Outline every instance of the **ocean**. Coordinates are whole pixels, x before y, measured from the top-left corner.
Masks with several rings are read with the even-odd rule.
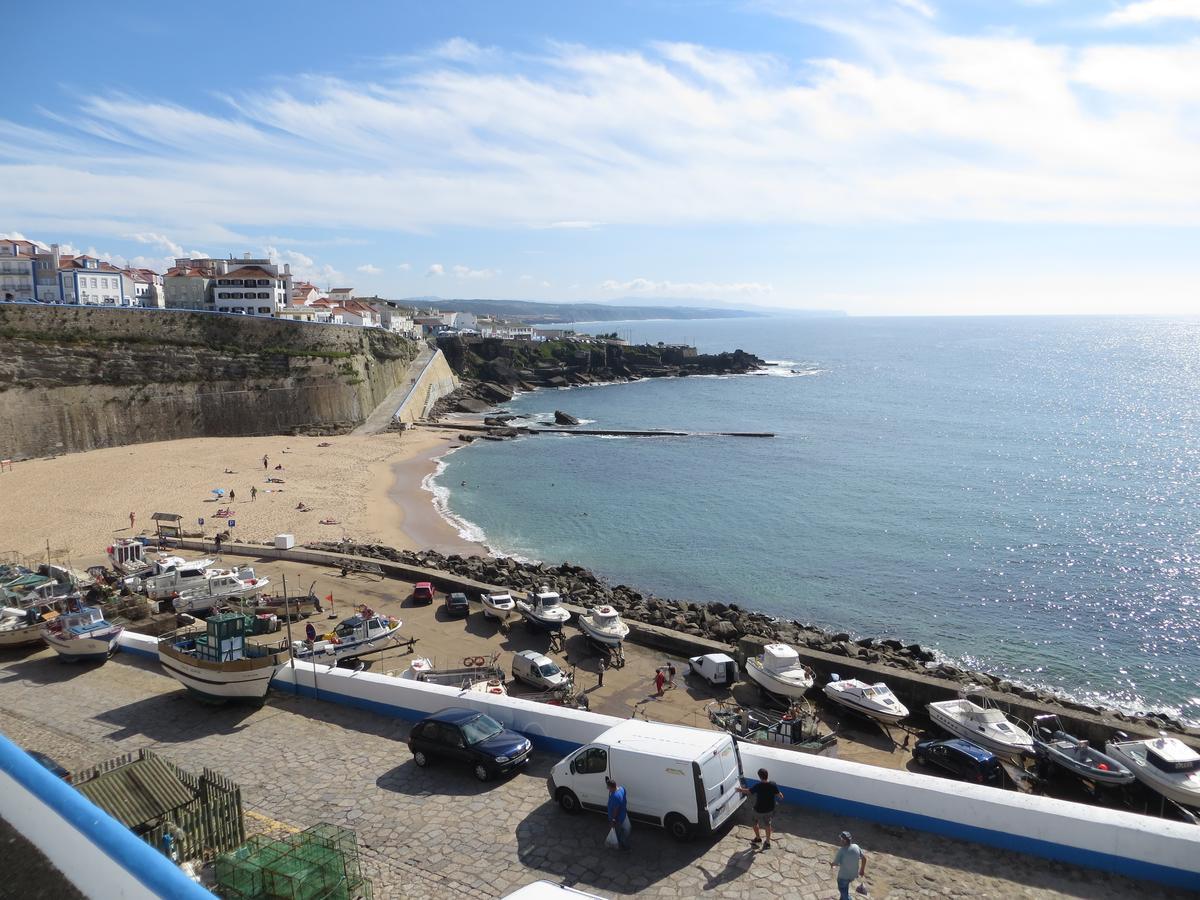
[[[579,331],[618,332],[638,342],[689,342],[710,353],[739,347],[778,364],[766,375],[662,379],[519,395],[504,408],[545,420],[558,408],[604,428],[776,432],[773,439],[704,436],[669,438],[532,437],[509,442],[478,442],[444,458],[436,483],[441,506],[467,537],[484,540],[497,553],[587,566],[611,580],[673,598],[728,603],[853,634],[920,642],[959,664],[1127,710],[1157,710],[1200,723],[1200,406],[1200,319],[1048,318],[773,318],[577,324]]]

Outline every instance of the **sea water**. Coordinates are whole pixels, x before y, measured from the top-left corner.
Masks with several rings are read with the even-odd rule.
[[[446,458],[437,486],[459,526],[500,553],[586,565],[611,580],[673,598],[725,602],[862,636],[893,637],[929,645],[957,663],[1128,709],[1156,709],[1200,721],[1200,410],[1200,321],[1131,318],[757,318],[725,320],[603,323],[578,330],[618,331],[638,342],[690,342],[704,352],[741,348],[778,363],[767,375],[659,379],[520,395],[505,408],[546,422],[558,408],[605,428],[775,432],[771,439],[720,437],[621,438],[538,436],[507,442],[478,442]]]

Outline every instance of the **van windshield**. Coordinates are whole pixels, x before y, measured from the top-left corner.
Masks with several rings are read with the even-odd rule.
[[[552,663],[550,663],[540,667],[538,671],[542,676],[551,677],[561,672],[558,666]]]

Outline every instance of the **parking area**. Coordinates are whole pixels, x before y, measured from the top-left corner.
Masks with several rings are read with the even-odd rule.
[[[27,748],[42,751],[75,769],[139,747],[151,747],[187,769],[211,767],[242,784],[249,831],[283,833],[326,820],[358,830],[378,898],[494,898],[532,880],[547,879],[606,896],[636,895],[655,898],[775,896],[819,900],[836,896],[828,865],[838,831],[848,827],[870,855],[868,877],[873,897],[1103,898],[1181,896],[1099,873],[922,834],[791,808],[778,815],[778,838],[770,852],[753,853],[745,810],[732,829],[717,837],[679,845],[657,830],[635,828],[633,853],[620,855],[604,850],[605,822],[595,813],[569,817],[550,802],[544,781],[555,758],[537,754],[525,773],[482,785],[467,770],[445,765],[416,768],[403,741],[409,726],[397,720],[275,692],[261,709],[204,706],[193,700],[151,660],[119,655],[99,668],[65,665],[44,650],[0,658],[0,730]]]

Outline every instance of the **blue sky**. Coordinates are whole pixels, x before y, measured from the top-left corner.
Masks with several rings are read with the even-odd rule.
[[[301,3],[208,3],[198,12],[161,3],[57,4],[54,13],[6,17],[7,90],[0,97],[0,231],[163,269],[176,254],[270,253],[315,281],[394,297],[419,296],[677,302],[684,298],[783,308],[841,308],[855,314],[1192,313],[1200,290],[1200,0],[1104,1],[759,0],[755,2],[322,4]]]

